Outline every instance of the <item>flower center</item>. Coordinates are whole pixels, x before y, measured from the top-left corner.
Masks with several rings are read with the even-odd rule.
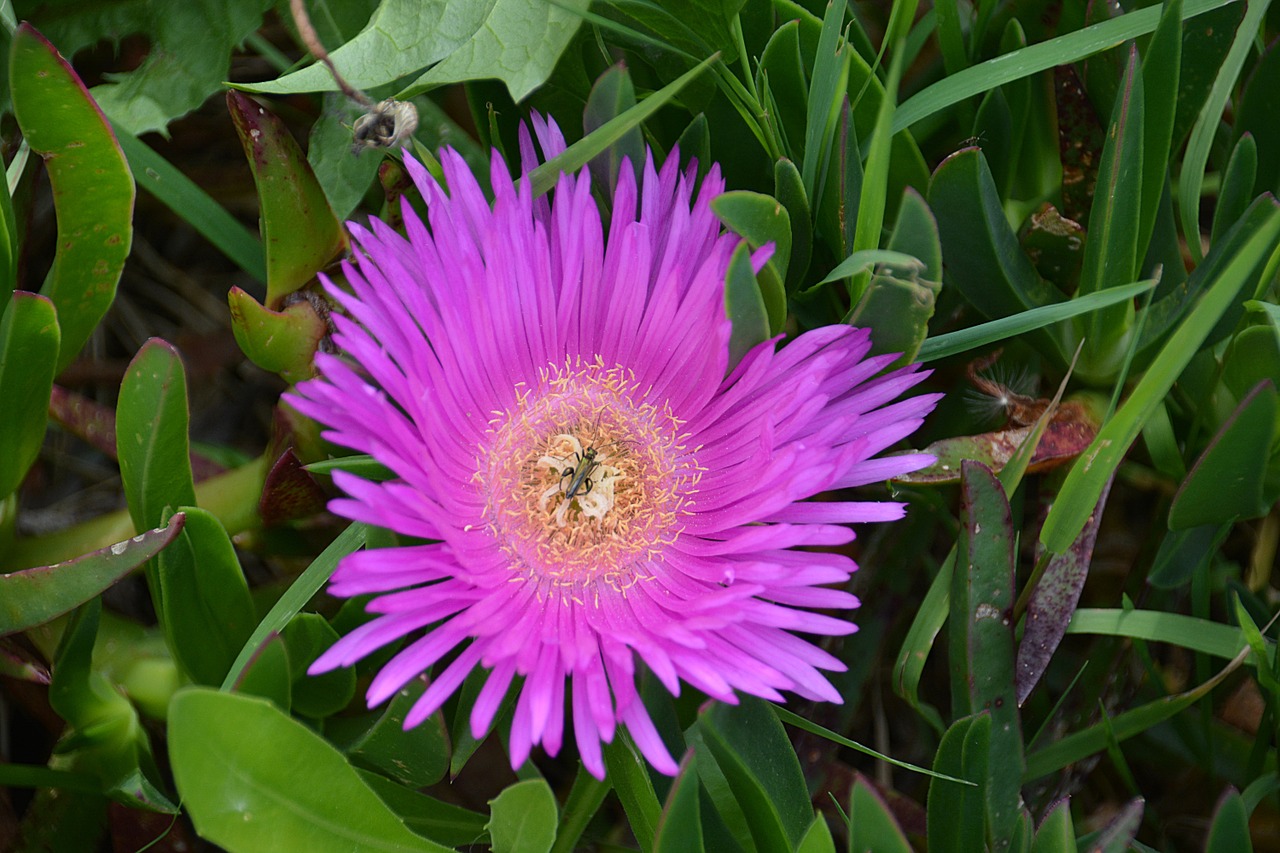
[[[646,401],[633,373],[620,367],[571,359],[541,371],[536,388],[518,388],[516,405],[490,422],[491,441],[478,454],[476,479],[480,483],[486,524],[509,557],[518,576],[560,587],[579,587],[602,580],[618,590],[651,576],[645,565],[660,558],[664,547],[674,541],[701,473],[691,453],[682,443],[681,422],[666,406]]]

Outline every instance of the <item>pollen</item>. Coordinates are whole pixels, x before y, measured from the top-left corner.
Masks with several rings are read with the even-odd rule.
[[[512,563],[512,580],[536,581],[552,592],[554,588],[584,589],[600,582],[620,591],[652,575],[648,568],[680,534],[683,517],[690,513],[701,472],[694,453],[686,446],[682,423],[665,403],[656,404],[632,372],[597,360],[574,359],[542,369],[537,382],[518,388],[510,411],[495,413],[477,456],[475,478],[484,500],[484,522]]]

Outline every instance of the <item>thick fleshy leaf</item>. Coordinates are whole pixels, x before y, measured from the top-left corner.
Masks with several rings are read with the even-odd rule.
[[[1028,602],[1023,633],[1017,652],[1016,671],[1017,703],[1021,707],[1046,670],[1073,616],[1086,580],[1109,489],[1109,484],[1100,497],[1098,506],[1079,536],[1065,554],[1051,557]]]
[[[631,829],[642,849],[647,850],[652,849],[656,831],[660,820],[661,806],[654,789],[647,764],[628,734],[619,731],[612,742],[604,746],[604,756],[608,778],[625,810]]]
[[[265,478],[258,508],[264,526],[269,527],[312,516],[324,510],[326,503],[326,495],[314,478],[302,465],[293,448],[289,448],[272,464]]]
[[[976,716],[959,718],[943,735],[934,759],[933,768],[937,773],[955,778],[966,778],[977,782],[977,786],[966,786],[938,777],[931,779],[927,803],[928,849],[933,853],[963,853],[985,849],[985,807],[991,727],[991,716],[985,712]]]
[[[96,780],[103,794],[130,807],[173,814],[179,809],[162,791],[147,734],[132,703],[99,672],[93,669],[93,651],[102,609],[100,600],[93,599],[74,614],[66,627],[54,659],[53,676],[49,689],[49,704],[67,723],[71,731],[58,745],[67,770],[89,774]]]
[[[232,688],[236,694],[260,698],[269,701],[282,711],[288,713],[292,706],[292,687],[290,655],[281,635],[273,634],[256,648],[254,654]]]
[[[346,246],[345,236],[307,160],[281,120],[247,95],[232,91],[227,93],[227,104],[251,167],[257,187],[261,212],[261,231],[266,253],[267,277],[267,307],[278,308],[281,299],[305,285]]]
[[[1266,491],[1267,462],[1279,430],[1276,417],[1280,412],[1280,404],[1274,382],[1264,381],[1250,392],[1226,421],[1197,461],[1180,487],[1170,508],[1168,522],[1170,529],[1177,530],[1267,515],[1277,496]]]
[[[288,382],[295,383],[310,378],[314,371],[313,361],[316,350],[329,330],[326,320],[319,315],[311,299],[298,299],[277,312],[263,307],[251,295],[237,287],[232,287],[228,294],[233,333],[240,348],[251,361],[262,369],[279,374]]]
[[[786,296],[784,283],[791,255],[791,225],[788,211],[778,200],[766,195],[747,191],[732,191],[723,194],[712,201],[712,210],[728,229],[742,236],[754,250],[772,243],[773,255],[756,277],[768,316],[770,334],[779,334],[786,319]]]
[[[791,228],[791,256],[786,272],[785,284],[788,293],[792,292],[801,284],[808,269],[811,257],[813,237],[810,204],[804,193],[803,181],[795,164],[790,159],[778,159],[774,170],[775,182],[774,195],[787,211]]]
[[[0,575],[0,637],[42,624],[94,598],[171,543],[182,529],[187,516],[177,512],[165,527],[148,531],[123,542],[63,563]]]
[[[1008,850],[1017,824],[1020,802],[1020,772],[1023,762],[1020,715],[1016,701],[1012,614],[1014,601],[1014,537],[1009,505],[999,481],[991,471],[978,463],[962,463],[961,542],[958,563],[968,569],[954,573],[952,591],[953,695],[967,690],[966,701],[955,705],[967,713],[990,712],[991,722],[989,766],[992,772],[987,785],[986,802],[988,837],[993,849]],[[957,673],[954,661],[964,651],[964,668]]]
[[[658,853],[700,853],[704,850],[699,799],[699,779],[691,753],[682,760],[680,771],[670,790],[656,832],[652,849]]]
[[[0,412],[0,500],[15,492],[38,455],[43,443],[60,341],[59,323],[53,303],[45,297],[21,291],[15,291],[0,315],[0,399],[4,402]]]
[[[1214,211],[1210,242],[1215,244],[1221,235],[1244,215],[1252,198],[1258,167],[1258,147],[1253,135],[1247,132],[1237,141],[1222,176],[1222,181]]]
[[[589,134],[636,105],[635,89],[625,65],[619,64],[611,67],[598,77],[590,92],[583,116],[584,134]],[[633,128],[591,160],[589,165],[593,181],[596,186],[607,188],[611,198],[624,158],[639,178],[645,161],[644,140],[639,128]]]
[[[718,703],[699,717],[698,727],[704,742],[728,784],[729,789],[745,819],[750,834],[760,850],[793,849],[808,830],[813,818],[813,810],[808,798],[799,762],[781,724],[763,700],[743,696],[740,706],[731,706]]]
[[[331,51],[331,59],[351,85],[361,89],[373,89],[420,71],[468,44],[494,10],[496,0],[463,3],[446,0],[383,0],[362,31],[349,41]],[[319,62],[271,81],[239,86],[242,90],[273,94],[339,90],[330,72]]]
[[[255,625],[255,612],[247,584],[229,536],[219,520],[207,511],[189,506],[181,508],[187,517],[185,528],[176,542],[160,554],[156,561],[161,590],[162,623],[175,658],[193,681],[212,686],[222,681]]]
[[[546,781],[539,778],[516,783],[506,788],[490,803],[491,813],[488,828],[494,853],[547,853],[555,842],[558,813],[555,797]]]
[[[583,20],[581,13],[587,9],[587,0],[568,0],[562,3],[549,3],[544,0],[496,0],[473,38],[438,63],[396,97],[403,99],[442,84],[493,78],[501,79],[506,85],[513,100],[519,102],[546,81],[563,51]],[[445,6],[465,6],[471,4],[448,3]]]
[[[373,772],[357,770],[359,776],[405,823],[406,827],[425,838],[450,847],[460,848],[487,843],[486,816],[470,810],[427,796]]]
[[[799,35],[799,22],[793,20],[782,24],[773,32],[760,55],[755,77],[756,87],[771,105],[775,123],[785,143],[790,163],[803,157],[808,97],[808,77],[801,54]],[[802,177],[799,190],[803,193],[804,185]]]
[[[131,242],[135,186],[129,168],[109,124],[77,75],[47,39],[25,23],[14,34],[10,57],[10,71],[15,115],[31,149],[45,158],[57,217],[57,249],[52,269],[40,291],[57,305],[61,339],[57,372],[71,363],[111,305]]]
[[[1234,787],[1228,787],[1218,801],[1209,830],[1205,848],[1206,853],[1252,853],[1253,848],[1249,825],[1249,816],[1242,796]]]
[[[423,680],[415,680],[395,694],[389,703],[343,751],[354,764],[374,769],[410,787],[421,788],[434,784],[444,778],[448,768],[450,753],[448,736],[443,716],[439,711],[413,729],[405,729],[404,720],[427,687]],[[338,673],[348,673],[354,689],[354,670],[344,669]]]
[[[1250,196],[1262,191],[1275,190],[1280,183],[1280,157],[1275,150],[1280,141],[1280,127],[1274,111],[1275,94],[1280,84],[1280,48],[1273,42],[1250,71],[1233,123],[1234,134],[1242,140],[1246,133],[1256,140],[1257,162],[1257,182],[1250,187]]]
[[[1031,853],[1077,853],[1074,828],[1071,816],[1069,799],[1064,798],[1052,805],[1037,830],[1031,849]]]
[[[325,853],[357,849],[375,851],[420,851],[438,853],[448,849],[415,835],[362,780],[337,751],[321,737],[265,700],[193,687],[175,695],[169,711],[169,749],[174,775],[185,809],[202,837],[234,853],[269,850],[285,853]]]
[[[308,675],[307,670],[317,657],[340,638],[324,617],[315,613],[299,613],[286,627],[282,635],[289,653],[292,707],[298,714],[316,718],[325,718],[345,708],[354,697],[356,686],[355,670],[351,668],[341,668],[314,676]]]
[[[726,273],[725,296],[726,312],[732,323],[729,364],[730,369],[740,361],[750,349],[769,338],[769,316],[761,286],[753,270],[748,245],[742,244],[735,250]]]
[[[912,848],[885,801],[861,774],[857,774],[852,789],[848,815],[850,836],[849,851],[875,851],[879,853],[911,853]]]

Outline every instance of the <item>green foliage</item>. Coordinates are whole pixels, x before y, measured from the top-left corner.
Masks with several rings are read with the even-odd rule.
[[[330,302],[313,281],[352,250],[339,219],[377,216],[402,231],[404,204],[422,208],[395,151],[351,152],[351,127],[365,111],[303,47],[283,0],[198,1],[164,9],[128,0],[102,5],[17,4],[50,39],[9,17],[4,61],[19,140],[0,205],[0,654],[6,720],[57,715],[66,728],[32,763],[0,766],[0,784],[37,789],[19,816],[21,849],[123,846],[138,812],[185,812],[200,840],[230,850],[566,850],[629,844],[642,850],[903,851],[1250,850],[1250,822],[1274,821],[1280,682],[1273,620],[1280,491],[1280,246],[1277,16],[1266,1],[1170,0],[1157,5],[1024,2],[850,4],[817,0],[443,0],[305,4],[340,73],[373,98],[413,99],[420,125],[407,147],[441,180],[435,148],[453,144],[486,187],[491,144],[504,151],[522,190],[541,206],[565,170],[587,169],[607,228],[619,169],[672,155],[699,182],[717,162],[730,190],[711,203],[721,225],[744,239],[732,252],[724,293],[733,367],[759,342],[841,322],[871,329],[873,352],[935,368],[924,389],[949,394],[923,428],[940,464],[892,486],[911,509],[899,524],[858,530],[862,633],[823,647],[850,671],[830,675],[845,704],[712,702],[687,684],[677,698],[641,671],[643,703],[680,770],[672,780],[651,769],[624,726],[604,745],[605,779],[588,774],[570,743],[509,775],[499,745],[514,725],[522,668],[484,732],[469,722],[491,672],[481,665],[426,723],[406,731],[402,722],[449,656],[374,709],[362,708],[369,674],[406,646],[393,644],[356,665],[308,675],[317,656],[369,619],[359,598],[340,608],[320,591],[343,557],[361,548],[421,544],[359,522],[341,530],[321,508],[337,471],[384,483],[397,475],[364,453],[334,459],[316,428],[273,395],[312,376],[315,353],[331,348]],[[555,120],[569,142],[563,154],[518,176],[518,127],[536,111]],[[104,471],[96,488],[126,508],[40,534],[88,472]],[[161,278],[217,316],[208,324],[169,321],[148,301]],[[261,422],[255,433],[208,404],[208,389],[231,382]],[[102,404],[98,418],[67,415],[65,383]],[[154,612],[129,604],[130,573],[144,563]],[[190,232],[218,253],[195,264],[175,259]],[[266,101],[235,92],[188,120],[228,80]],[[969,383],[980,387],[989,414],[959,404]],[[204,452],[219,459],[255,460],[212,474]],[[152,760],[151,737],[164,733],[170,761]],[[138,135],[173,128],[173,145]],[[1072,451],[1043,460],[1065,433]],[[1184,779],[1209,796],[1179,797]],[[221,352],[233,336],[245,358]]]

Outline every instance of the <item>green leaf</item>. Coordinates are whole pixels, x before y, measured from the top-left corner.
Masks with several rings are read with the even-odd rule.
[[[268,307],[277,307],[282,298],[302,287],[346,246],[346,240],[321,188],[300,149],[280,119],[244,94],[233,91],[227,93],[227,105],[254,175],[260,203],[262,237],[266,252]]]
[[[349,217],[367,193],[374,181],[383,159],[375,154],[353,156],[353,125],[365,112],[365,108],[341,93],[325,93],[323,112],[312,126],[307,143],[307,161],[324,191],[329,207],[339,220]],[[419,129],[427,123],[428,118],[419,110]],[[428,145],[433,151],[436,146]]]
[[[835,844],[825,817],[820,814],[816,818],[799,845],[796,849],[797,853],[835,853]]]
[[[419,71],[470,45],[479,30],[494,13],[496,0],[478,0],[474,2],[450,2],[446,0],[382,0],[362,31],[349,41],[329,52],[331,59],[350,84],[359,89],[374,89]],[[339,90],[330,72],[323,64],[318,62],[268,82],[236,85],[241,90],[273,94]]]
[[[654,92],[634,107],[606,122],[596,130],[569,146],[560,154],[544,162],[522,178],[520,182],[530,181],[535,197],[545,194],[554,187],[562,172],[573,172],[579,169],[635,128],[669,101],[713,62],[717,57],[713,56],[705,60],[658,91]]]
[[[1141,69],[1143,96],[1143,153],[1141,217],[1137,227],[1137,258],[1140,262],[1150,243],[1168,174],[1173,132],[1179,99],[1180,70],[1182,62],[1183,30],[1183,0],[1170,0],[1164,4],[1161,19],[1144,53]]]
[[[428,839],[447,846],[465,848],[473,845],[487,843],[486,816],[470,810],[428,796],[405,787],[385,777],[369,771],[357,770],[359,776],[404,822],[409,829]]]
[[[989,319],[995,319],[1064,300],[1051,286],[1042,281],[1008,225],[991,173],[980,150],[972,148],[960,151],[946,159],[933,175],[929,190],[929,206],[936,217],[941,238],[943,257],[948,259],[947,282],[955,286],[976,309]],[[1049,335],[1037,335],[1032,337],[1062,355],[1062,344]]]
[[[1030,853],[1077,853],[1074,828],[1071,816],[1069,799],[1063,798],[1052,805],[1036,832]]]
[[[1280,430],[1277,419],[1280,408],[1274,383],[1264,380],[1241,402],[1203,452],[1180,487],[1169,510],[1168,527],[1175,530],[1265,516],[1271,509],[1277,495],[1266,494],[1267,461]]]
[[[273,634],[258,646],[253,657],[236,682],[234,690],[236,694],[257,697],[270,701],[280,710],[288,713],[292,706],[291,662],[287,647],[279,634]]]
[[[699,716],[698,728],[703,741],[727,783],[729,791],[745,818],[746,826],[758,850],[794,849],[813,822],[813,813],[799,763],[780,723],[763,700],[743,696],[742,704],[737,707],[717,704]]]
[[[893,129],[895,133],[909,128],[917,122],[977,94],[1036,73],[1075,61],[1116,46],[1127,40],[1152,32],[1160,23],[1162,8],[1151,6],[1003,55],[952,74],[918,92],[902,104],[894,114]],[[1235,0],[1186,0],[1183,11],[1183,21],[1232,3]]]
[[[1252,853],[1253,848],[1249,826],[1249,818],[1242,795],[1233,787],[1229,786],[1218,801],[1209,830],[1205,848],[1206,853]]]
[[[346,528],[297,578],[263,618],[243,646],[222,683],[221,689],[228,690],[235,684],[253,656],[257,648],[273,634],[283,631],[288,624],[323,586],[335,569],[341,558],[363,547],[368,529],[364,524],[354,523]]]
[[[1140,827],[1144,810],[1144,801],[1140,798],[1135,798],[1126,805],[1107,827],[1100,831],[1090,840],[1080,839],[1080,845],[1098,853],[1127,853]]]
[[[627,734],[620,730],[615,735],[613,742],[604,746],[604,756],[608,778],[625,810],[632,831],[643,850],[652,850],[655,835],[660,819],[661,808],[649,775],[648,764]]]
[[[1215,206],[1210,240],[1211,244],[1217,243],[1219,239],[1229,228],[1243,217],[1253,196],[1253,190],[1258,169],[1258,148],[1253,134],[1246,133],[1237,141],[1223,174],[1217,202]]]
[[[808,79],[801,53],[798,21],[793,20],[782,24],[774,31],[760,56],[755,79],[756,87],[762,94],[762,99],[774,105],[773,122],[789,156],[787,161],[795,172],[801,194],[804,194],[804,181],[792,161],[803,157],[806,134],[806,119],[808,99]]]
[[[760,294],[767,312],[770,334],[779,334],[786,319],[786,296],[784,283],[790,260],[792,227],[787,209],[777,199],[763,194],[746,191],[732,191],[721,194],[711,202],[713,212],[728,229],[744,237],[754,250],[772,242],[775,252],[757,277]]]
[[[1223,659],[1231,659],[1249,644],[1247,636],[1238,628],[1180,614],[1155,611],[1083,608],[1076,611],[1066,632],[1073,634],[1090,634],[1121,637],[1172,644]],[[1273,641],[1268,641],[1268,654],[1274,655],[1275,645]],[[1251,656],[1245,662],[1253,666],[1256,662]]]
[[[861,774],[856,774],[851,794],[849,810],[849,851],[873,851],[877,853],[911,853],[912,848],[883,798],[866,780]]]
[[[67,562],[0,575],[0,636],[6,636],[44,623],[94,598],[171,543],[181,530],[186,517],[179,513],[171,517],[164,528],[150,530],[133,538]]]
[[[233,334],[241,350],[256,365],[264,370],[280,374],[287,382],[294,383],[310,378],[314,374],[313,361],[315,353],[328,331],[328,323],[318,313],[310,300],[298,300],[278,311],[265,308],[246,292],[233,286],[228,293]]]
[[[845,3],[828,0],[812,69],[808,93],[803,154],[802,176],[806,198],[821,198],[820,169],[824,152],[830,149],[840,108],[848,82],[850,47],[841,43],[839,37],[845,9]]]
[[[161,591],[161,621],[175,658],[194,682],[215,686],[223,679],[254,626],[255,614],[248,587],[229,536],[219,520],[208,512],[191,506],[184,506],[180,509],[187,517],[185,528],[175,543],[161,553],[156,562]]]
[[[506,85],[514,101],[519,102],[547,80],[561,54],[577,30],[588,5],[588,0],[565,0],[553,3],[542,0],[496,0],[479,29],[471,40],[438,63],[396,97],[403,100],[441,84],[491,78],[501,79]],[[450,7],[468,4],[446,3]]]
[[[1185,244],[1196,262],[1202,258],[1199,221],[1199,211],[1202,183],[1211,148],[1224,111],[1245,61],[1252,49],[1255,37],[1270,5],[1270,0],[1261,0],[1248,5],[1243,19],[1208,96],[1201,109],[1191,133],[1180,171],[1177,195]]]
[[[699,800],[699,781],[693,756],[687,754],[682,762],[679,774],[673,783],[656,830],[652,848],[657,853],[701,853],[704,849]]]
[[[980,849],[985,841],[981,823],[975,828],[966,810],[966,800],[975,793],[961,785],[934,776],[930,783],[926,804],[928,848],[933,853],[964,853],[963,843],[977,844],[972,849]],[[953,776],[964,773],[964,744],[975,721],[975,717],[962,717],[954,722],[943,735],[935,754],[933,769],[937,774]],[[962,818],[960,825],[956,822],[958,817]]]
[[[583,120],[585,134],[589,134],[636,105],[635,91],[627,68],[620,63],[606,70],[595,82],[588,97]],[[589,163],[593,182],[597,186],[607,188],[611,198],[623,160],[627,160],[638,179],[645,163],[645,144],[639,128],[633,128],[594,158]]]
[[[330,851],[443,851],[447,849],[411,833],[330,744],[265,700],[199,688],[180,691],[171,702],[169,714],[169,751],[174,775],[185,809],[202,837],[234,853],[256,851],[326,853]]]
[[[355,670],[351,668],[342,668],[314,676],[306,674],[308,667],[340,637],[325,618],[315,613],[300,613],[288,623],[282,635],[289,653],[292,685],[292,707],[298,714],[316,718],[324,718],[336,713],[346,707],[354,697],[356,686]]]
[[[15,290],[0,318],[0,400],[5,401],[0,412],[0,500],[15,492],[36,459],[43,444],[60,342],[60,330],[54,305],[47,297]]]
[[[1140,259],[1139,231],[1143,212],[1144,101],[1142,76],[1138,72],[1137,52],[1134,46],[1118,93],[1107,133],[1088,222],[1088,230],[1080,282],[1080,292],[1086,294],[1103,290],[1111,283],[1125,283],[1136,279]],[[1133,304],[1124,302],[1089,315],[1079,334],[1085,341],[1076,370],[1085,378],[1095,380],[1111,377],[1118,371],[1127,347],[1126,334],[1133,318]]]
[[[1014,535],[1008,501],[997,477],[982,464],[966,461],[962,465],[961,541],[957,564],[968,568],[953,575],[951,634],[953,692],[964,699],[954,702],[958,712],[967,714],[986,710],[991,716],[988,765],[992,772],[986,787],[987,834],[992,850],[1009,850],[1019,815],[1021,770],[1023,763],[1020,717],[1016,700],[1012,614],[1014,599]],[[956,661],[963,649],[963,666],[958,673]]]
[[[769,338],[769,317],[761,287],[752,268],[750,248],[742,243],[734,252],[726,273],[725,296],[725,310],[732,323],[729,363],[730,370],[739,363],[749,350]]]
[[[395,694],[383,712],[344,752],[356,764],[375,769],[409,787],[420,788],[432,785],[444,778],[449,766],[449,742],[443,715],[438,711],[420,725],[406,731],[404,720],[427,687],[421,680],[415,680]],[[354,687],[354,669],[338,670],[348,674]]]
[[[550,850],[555,840],[558,815],[555,797],[547,783],[541,779],[531,779],[510,785],[490,803],[491,817],[487,825],[494,853],[545,853]]]
[[[1260,191],[1274,190],[1280,187],[1280,157],[1274,149],[1280,141],[1280,128],[1274,112],[1274,97],[1280,82],[1280,50],[1273,41],[1250,70],[1242,96],[1237,103],[1232,127],[1234,136],[1241,141],[1247,136],[1256,141],[1257,163],[1257,182],[1249,187],[1247,195],[1251,196]]]
[[[790,242],[791,256],[786,270],[785,285],[788,293],[792,292],[801,284],[809,266],[812,250],[813,237],[810,205],[804,192],[803,181],[793,161],[783,158],[778,160],[774,168],[775,184],[774,194],[786,211],[791,228]]]
[[[1042,328],[1072,317],[1079,316],[1108,305],[1131,300],[1157,286],[1154,279],[1113,288],[1062,302],[1044,306],[954,332],[929,338],[923,343],[916,359],[921,362],[937,360],[1018,336],[1037,328]]]
[[[160,777],[150,750],[148,736],[134,707],[118,688],[93,667],[93,654],[102,608],[100,599],[93,599],[74,614],[66,626],[54,658],[53,675],[49,690],[49,702],[54,711],[67,722],[70,730],[58,745],[64,769],[93,776],[103,794],[132,808],[175,814],[179,810],[161,790],[157,781]]]
[[[1051,553],[1063,553],[1080,533],[1094,509],[1103,488],[1144,425],[1225,311],[1233,302],[1260,262],[1272,252],[1280,233],[1280,214],[1273,205],[1262,226],[1250,238],[1242,250],[1209,285],[1196,307],[1184,320],[1138,383],[1129,398],[1099,432],[1093,442],[1072,467],[1045,521],[1040,540]]]
[[[14,113],[31,149],[45,158],[57,219],[56,255],[41,292],[56,304],[62,341],[55,374],[71,363],[111,305],[132,240],[132,217],[135,192],[133,180],[114,134],[77,75],[48,41],[28,24],[21,25],[14,36],[9,59]]]

